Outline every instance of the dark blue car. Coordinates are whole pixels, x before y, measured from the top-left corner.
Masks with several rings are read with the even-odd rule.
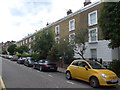
[[[36,62],[34,62],[33,67],[35,69],[39,69],[41,71],[57,71],[57,67],[56,63],[52,62],[48,60],[39,60]]]

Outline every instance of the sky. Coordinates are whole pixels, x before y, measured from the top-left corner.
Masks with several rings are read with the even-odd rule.
[[[0,43],[3,42],[10,41],[15,40],[13,41],[18,41],[20,40],[29,34],[33,34],[37,29],[37,31],[46,26],[47,22],[50,23],[54,22],[68,15],[65,13],[70,9],[74,12],[78,10],[83,7],[84,7],[83,2],[86,0],[2,0],[2,2],[0,4]],[[91,2],[95,2],[99,0],[91,0]]]

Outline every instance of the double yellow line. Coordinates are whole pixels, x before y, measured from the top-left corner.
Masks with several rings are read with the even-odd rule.
[[[6,90],[6,88],[2,78],[2,76],[0,76],[0,82],[3,90]]]

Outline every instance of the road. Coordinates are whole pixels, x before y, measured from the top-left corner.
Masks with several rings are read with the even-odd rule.
[[[6,88],[88,88],[92,90],[93,90],[89,85],[88,83],[78,80],[66,80],[65,75],[64,73],[60,72],[42,72],[38,70],[36,70],[32,68],[24,66],[25,65],[17,64],[16,62],[8,60],[9,59],[2,59],[2,78],[4,82]],[[112,87],[112,90],[115,88],[113,87]],[[104,88],[100,88],[98,89],[102,89]],[[110,89],[109,86],[108,89]]]

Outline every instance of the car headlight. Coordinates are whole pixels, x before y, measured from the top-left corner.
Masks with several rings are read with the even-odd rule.
[[[107,75],[103,73],[101,74],[103,77],[107,77]]]

